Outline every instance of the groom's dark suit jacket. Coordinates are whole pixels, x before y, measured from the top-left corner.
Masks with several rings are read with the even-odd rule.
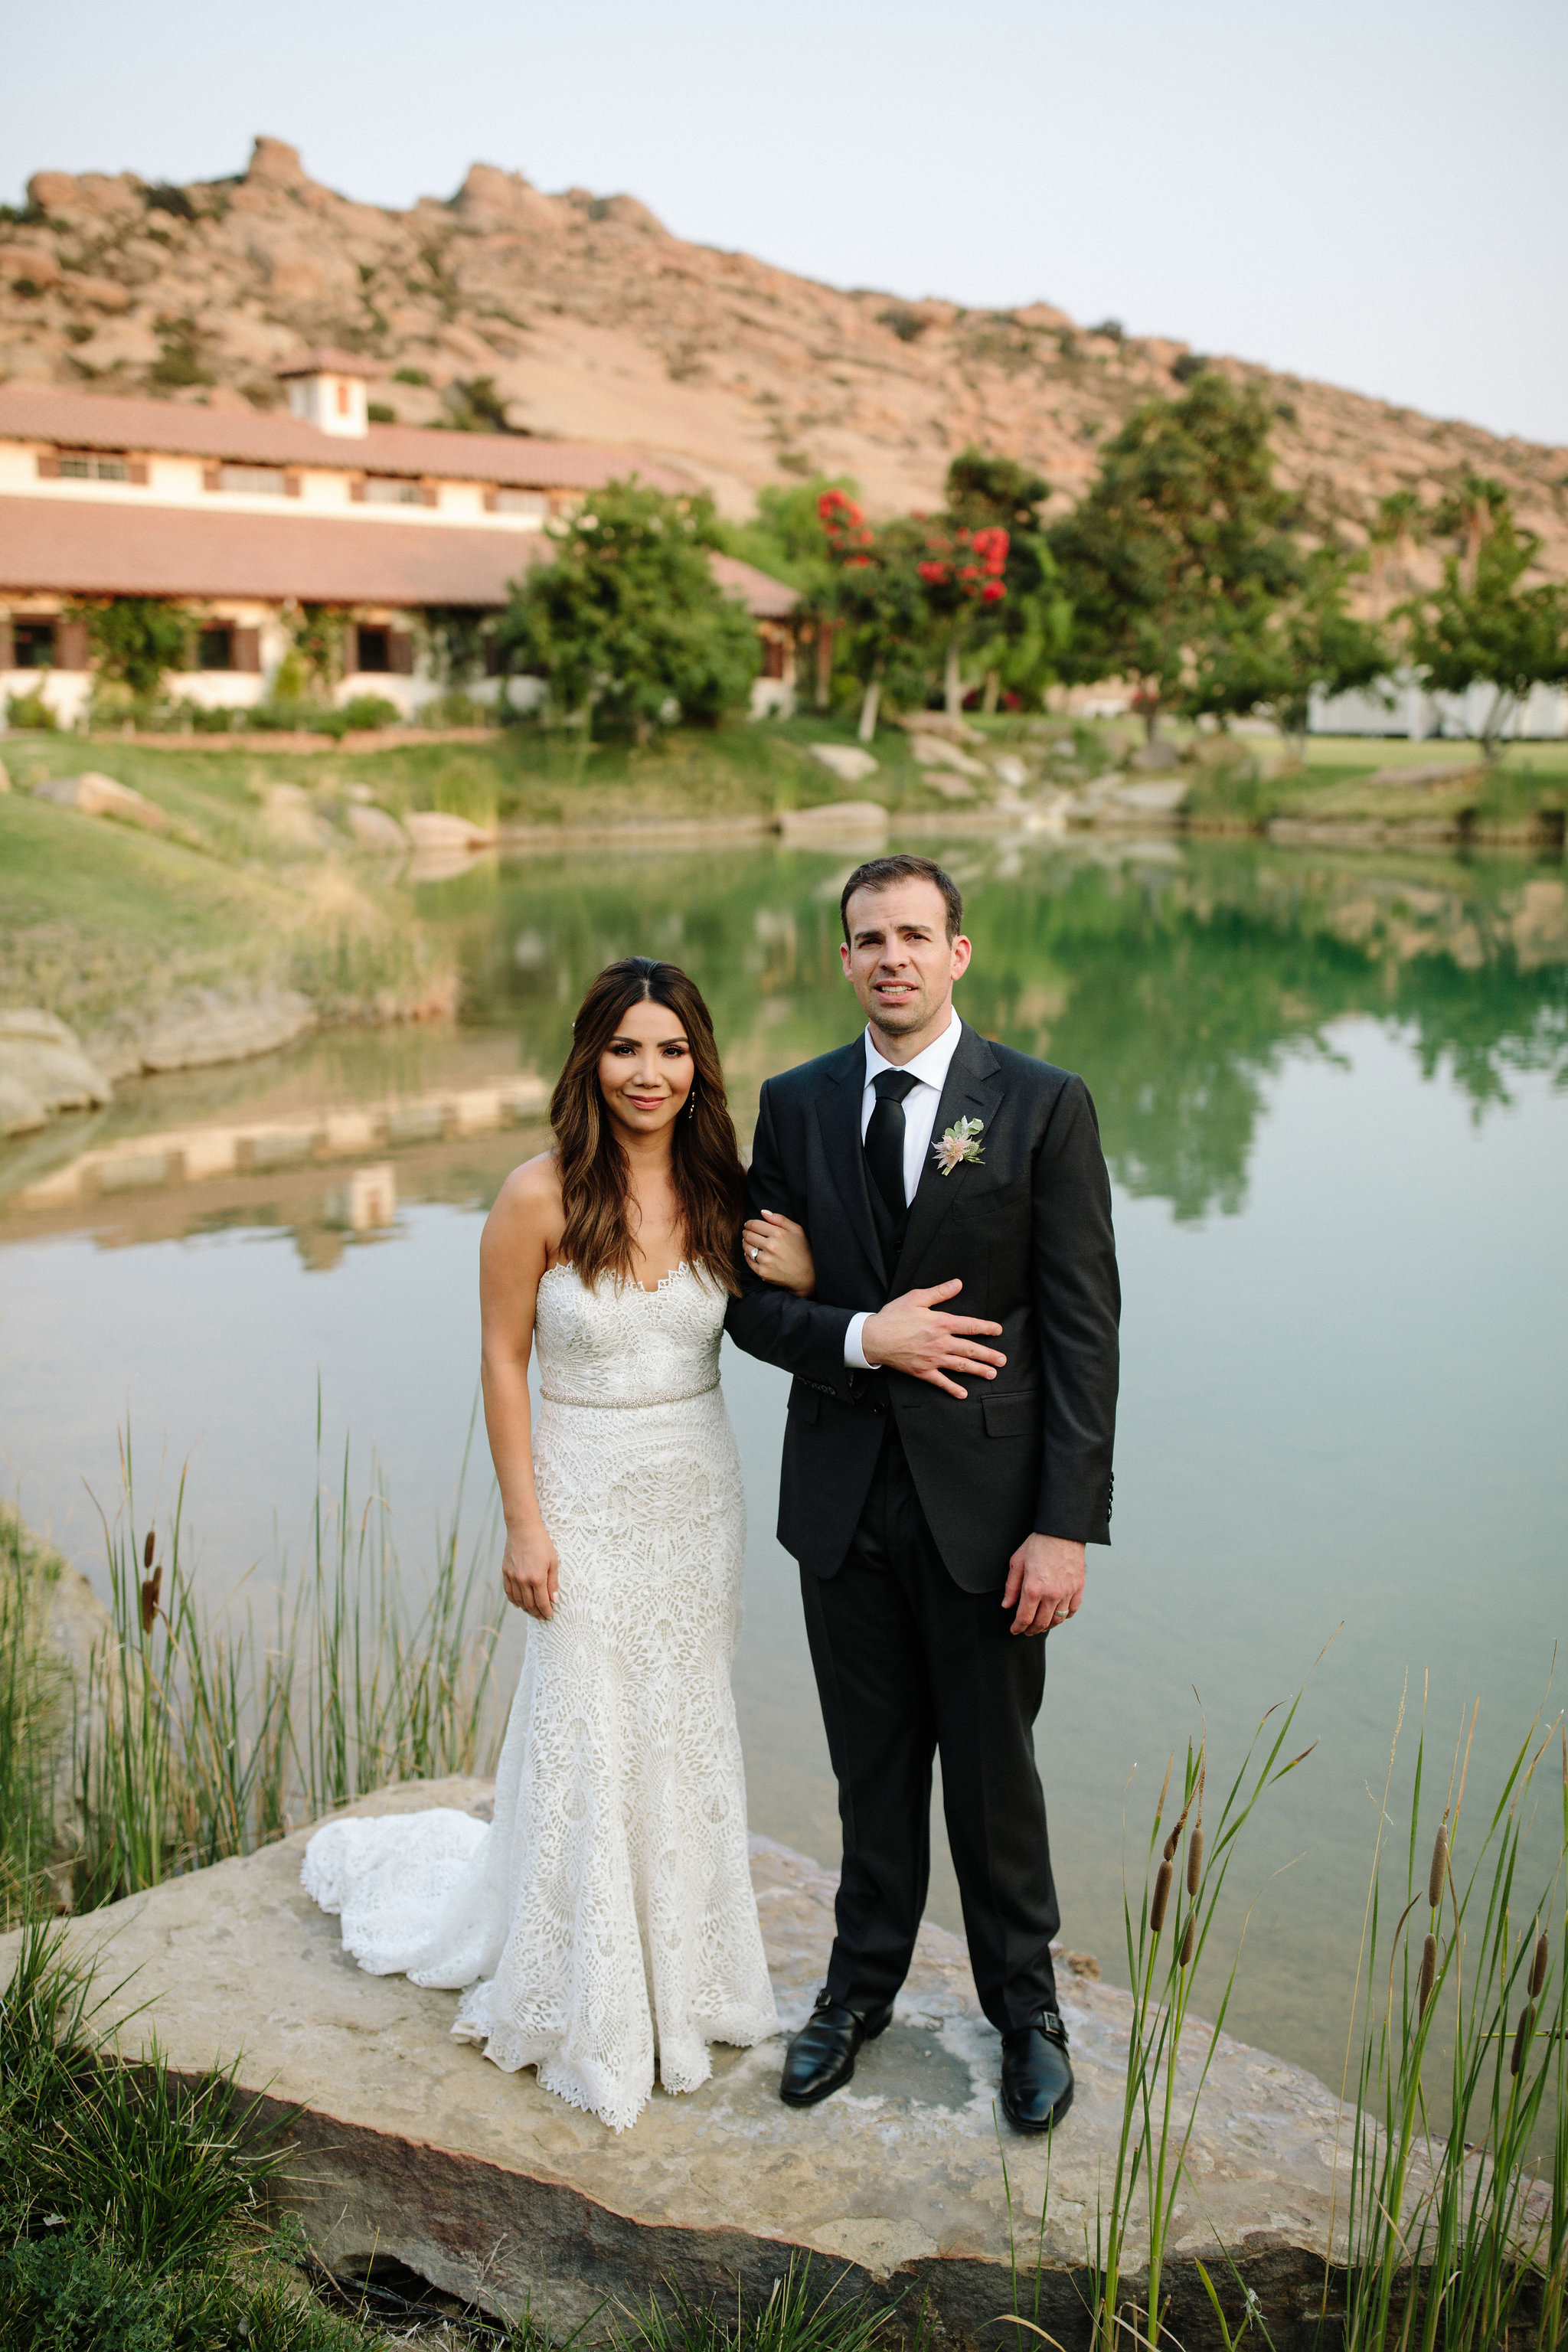
[[[743,1349],[792,1372],[778,1518],[779,1541],[816,1576],[835,1575],[849,1549],[892,1412],[928,1524],[951,1574],[963,1589],[983,1593],[1005,1583],[1009,1556],[1031,1531],[1108,1543],[1121,1302],[1107,1177],[1092,1102],[1080,1077],[984,1040],[964,1023],[935,1117],[932,1144],[961,1117],[983,1120],[982,1160],[942,1175],[930,1154],[900,1237],[873,1213],[859,1127],[866,1067],[863,1038],[763,1084],[750,1174],[751,1211],[779,1210],[805,1226],[816,1261],[816,1295],[803,1300],[742,1270],[742,1293],[728,1308],[727,1328]],[[855,1313],[956,1276],[963,1282],[947,1311],[1000,1322],[1006,1363],[993,1381],[959,1376],[965,1401],[898,1371],[854,1371],[844,1365],[845,1329]]]

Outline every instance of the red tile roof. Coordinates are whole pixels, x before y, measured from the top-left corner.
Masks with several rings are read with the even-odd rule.
[[[710,559],[712,574],[724,592],[745,603],[757,619],[785,619],[795,613],[799,600],[795,590],[742,560],[729,555],[715,553]]]
[[[42,442],[59,446],[192,456],[208,460],[347,469],[414,478],[435,477],[522,488],[590,490],[634,473],[647,485],[673,493],[692,487],[690,482],[633,447],[558,442],[521,436],[372,425],[363,437],[329,435],[290,415],[236,412],[150,399],[118,398],[14,383],[0,387],[0,437]]]
[[[142,595],[424,606],[500,607],[507,601],[508,583],[552,554],[552,544],[542,533],[292,515],[278,516],[117,502],[0,497],[0,590],[84,595]]]
[[[542,533],[292,513],[277,515],[92,499],[2,498],[0,501],[0,593],[228,598],[416,607],[447,605],[496,608],[507,603],[509,583],[552,555],[552,542]],[[742,561],[717,554],[710,559],[715,578],[758,618],[784,618],[795,607],[795,593]]]

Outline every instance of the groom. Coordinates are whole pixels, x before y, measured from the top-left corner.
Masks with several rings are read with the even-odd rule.
[[[1073,2083],[1049,1949],[1059,1923],[1032,1730],[1045,1691],[1045,1633],[1074,1616],[1084,1594],[1086,1542],[1109,1542],[1120,1299],[1108,1181],[1093,1108],[1081,1078],[986,1041],[956,1016],[952,991],[972,958],[957,885],[930,859],[893,855],[858,866],[842,891],[843,966],[869,1024],[853,1043],[763,1085],[749,1181],[752,1218],[777,1212],[804,1226],[816,1261],[816,1292],[807,1299],[762,1280],[750,1246],[726,1326],[742,1349],[793,1373],[782,1468],[778,1538],[798,1559],[809,1641],[839,1794],[844,1856],[829,1974],[810,2022],[791,2042],[780,2088],[786,2104],[810,2105],[849,2081],[861,2043],[884,2031],[910,1963],[928,1891],[932,1756],[941,1755],[945,1818],[977,1992],[1003,2042],[1001,2101],[1016,2129],[1044,2132],[1071,2104]]]

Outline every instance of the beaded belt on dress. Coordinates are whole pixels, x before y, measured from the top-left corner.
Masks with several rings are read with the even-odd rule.
[[[718,1378],[702,1387],[671,1395],[645,1399],[596,1398],[589,1399],[557,1396],[541,1387],[542,1401],[578,1409],[601,1410],[645,1410],[688,1402],[715,1392],[722,1385]]]

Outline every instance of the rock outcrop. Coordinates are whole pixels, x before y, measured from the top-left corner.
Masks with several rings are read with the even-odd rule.
[[[156,2042],[181,2074],[235,2061],[238,2085],[289,2116],[294,2154],[284,2192],[327,2263],[345,2267],[379,2251],[484,2307],[515,2313],[527,2296],[563,2336],[604,2306],[681,2293],[727,2308],[761,2304],[793,2260],[814,2256],[820,2290],[927,2309],[939,2340],[991,2344],[1014,2298],[1003,2156],[1006,2157],[1026,2312],[1033,2312],[1035,2249],[1046,2200],[1038,2322],[1068,2352],[1088,2344],[1086,2250],[1115,2164],[1131,1999],[1063,1955],[1062,2006],[1072,2038],[1078,2098],[1049,2147],[995,2131],[996,2035],[977,2011],[961,1941],[928,1926],[892,2028],[863,2054],[852,2088],[812,2111],[785,2110],[775,2096],[780,2045],[716,2053],[713,2080],[696,2095],[655,2097],[632,2131],[618,2135],[448,2037],[458,1995],[361,1973],[298,1884],[305,1831],[247,1859],[226,1863],[72,1921],[66,1933],[77,1955],[105,1954],[100,2019],[130,2058]],[[1216,2340],[1194,2256],[1217,2263],[1222,2244],[1258,2295],[1275,2347],[1306,2343],[1327,2242],[1339,2103],[1309,2074],[1221,2037],[1190,2150],[1195,2192],[1178,2214],[1174,2258],[1165,2274],[1172,2331],[1191,2348]],[[821,1979],[832,1930],[833,1876],[773,1842],[754,1838],[752,1866],[769,1958],[786,2030],[802,2021]],[[405,1811],[437,1802],[483,1811],[490,1784],[460,1780],[384,1791],[351,1811]],[[1208,2030],[1189,2026],[1183,2071],[1199,2063]]]
[[[84,1051],[75,1033],[61,1019],[39,1008],[0,1011],[0,1136],[14,1136],[41,1129],[52,1115],[63,1111],[102,1107],[111,1099],[112,1088],[109,1076]]]
[[[33,787],[33,797],[89,815],[109,818],[155,832],[166,831],[169,820],[164,811],[140,793],[100,772],[87,770],[70,778],[47,781]]]
[[[742,512],[759,484],[818,469],[854,476],[878,511],[931,506],[951,457],[972,440],[1037,467],[1066,504],[1094,475],[1095,447],[1141,400],[1179,394],[1193,358],[1179,340],[1086,331],[1048,302],[986,311],[832,288],[671,236],[634,196],[541,192],[519,173],[479,163],[449,201],[427,196],[405,213],[353,203],[312,181],[294,147],[259,137],[243,176],[173,190],[125,174],[36,173],[27,214],[0,250],[0,377],[216,402],[277,403],[276,366],[305,344],[343,343],[364,355],[375,396],[407,424],[474,418],[468,387],[483,379],[514,426],[540,435],[621,442],[678,462]],[[1565,454],[1228,359],[1205,362],[1259,383],[1277,404],[1279,469],[1321,518],[1357,538],[1379,497],[1406,488],[1428,497],[1467,469],[1501,480],[1558,572],[1568,567],[1568,510],[1558,494]],[[1393,604],[1434,559],[1379,551],[1381,600]]]

